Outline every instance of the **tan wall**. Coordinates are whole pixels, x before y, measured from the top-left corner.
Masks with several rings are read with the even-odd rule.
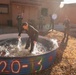
[[[56,1],[44,0],[41,1],[41,5],[36,5],[26,4],[20,3],[22,4],[18,3],[14,3],[10,4],[10,0],[0,0],[0,4],[9,4],[9,14],[0,14],[0,24],[3,25],[7,25],[7,20],[12,19],[13,25],[15,25],[16,27],[17,23],[17,19],[16,19],[18,14],[22,14],[23,12],[23,22],[28,21],[30,19],[35,20],[35,21],[37,25],[39,21],[38,18],[40,17],[41,13],[41,9],[43,8],[47,8],[48,10],[48,15],[44,17],[44,23],[46,24],[50,24],[50,15],[54,13],[56,13],[58,16],[55,22],[55,23],[59,23],[64,21],[66,15],[67,17],[68,15],[69,20],[70,18],[71,23],[76,23],[75,19],[76,21],[76,15],[75,17],[76,12],[75,8],[76,10],[76,5],[66,5],[61,9],[59,8],[60,2]]]
[[[9,4],[10,2],[10,0],[0,0],[0,3],[5,4]]]
[[[7,25],[7,21],[9,18],[9,14],[0,14],[0,25]],[[0,0],[0,4],[8,4],[9,5],[10,4],[10,0]]]
[[[61,21],[59,22],[63,22],[63,21],[67,16],[69,18],[71,23],[76,24],[76,5],[75,4],[73,5],[69,4],[71,5],[66,5],[61,9],[59,13],[60,15],[58,16],[60,16],[59,20]]]
[[[23,13],[23,22],[25,21],[29,21],[27,20],[30,19],[35,20],[38,25],[39,19],[38,18],[40,17],[41,13],[41,9],[43,8],[47,8],[48,10],[48,15],[44,17],[44,22],[43,20],[44,24],[50,24],[50,14],[51,14],[55,13],[58,8],[59,4],[59,2],[57,2],[57,3],[53,1],[51,4],[50,0],[47,1],[41,1],[41,5],[39,6],[32,6],[31,4],[31,6],[24,4],[26,5],[22,5],[18,4],[17,3],[12,5],[12,17],[13,25],[17,25],[17,20],[16,19],[17,15]],[[25,12],[23,12],[23,11],[24,11]]]
[[[59,7],[60,3],[61,2],[55,1],[51,1],[50,3],[50,0],[46,0],[48,1],[43,2],[41,8],[48,8],[48,15],[46,18],[45,16],[46,20],[45,22],[48,23],[50,18],[50,16],[49,15],[55,13],[57,14],[57,20],[56,18],[55,23],[62,23],[67,16],[70,20],[71,25],[72,24],[76,24],[76,4],[63,5],[65,6],[62,8]]]
[[[40,9],[44,8],[47,8],[48,10],[48,14],[49,15],[45,16],[45,21],[44,19],[45,24],[50,24],[50,15],[54,14],[54,13],[58,15],[59,6],[60,4],[60,0],[59,2],[57,1],[51,0],[53,1],[47,0],[46,2],[46,0],[42,3],[42,7],[41,5]],[[56,18],[55,23],[57,23],[57,19]],[[41,11],[42,10],[40,10],[40,11]]]
[[[2,19],[0,19],[1,24],[7,24],[7,20],[10,19],[12,19],[13,26],[14,24],[16,27],[17,23],[17,20],[16,19],[18,14],[24,13],[23,14],[23,22],[26,21],[28,21],[30,19],[37,21],[36,22],[37,25],[39,21],[38,17],[39,18],[41,14],[41,9],[44,8],[48,8],[48,15],[44,17],[44,23],[46,24],[50,24],[50,14],[53,14],[56,10],[57,8],[55,7],[57,7],[59,2],[55,3],[54,0],[51,4],[50,0],[45,1],[47,0],[43,1],[45,0],[43,0],[39,2],[41,3],[39,4],[42,4],[37,6],[37,5],[34,6],[30,4],[31,5],[24,4],[20,3],[22,4],[18,3],[13,3],[15,4],[12,3],[9,11],[11,12],[9,14],[5,14],[4,16],[4,14],[0,14],[0,16]],[[10,6],[10,0],[4,0],[6,1],[2,0],[1,1],[0,3],[9,4]],[[3,17],[4,18],[2,18],[2,17]]]
[[[27,21],[27,23],[29,19],[31,19],[37,21],[38,11],[38,7],[32,6],[22,5],[16,4],[12,4],[12,17],[13,25],[17,25],[17,18],[18,14],[22,14],[23,18],[23,22]]]

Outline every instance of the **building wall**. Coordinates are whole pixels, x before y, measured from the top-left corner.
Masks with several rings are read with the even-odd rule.
[[[22,14],[23,16],[23,22],[27,21],[28,23],[29,19],[32,20],[36,21],[35,22],[35,24],[39,24],[39,17],[42,15],[41,10],[44,8],[48,9],[47,16],[43,16],[44,19],[43,20],[44,24],[50,24],[50,15],[55,14],[53,13],[57,14],[57,20],[56,18],[55,23],[62,23],[64,20],[66,16],[70,19],[70,22],[76,24],[76,20],[75,22],[76,18],[75,15],[76,11],[75,8],[76,10],[76,5],[75,4],[71,5],[65,5],[62,9],[60,8],[59,7],[61,1],[52,0],[54,1],[46,0],[41,0],[43,1],[39,0],[38,3],[40,2],[40,4],[38,4],[38,5],[34,3],[34,4],[30,2],[28,3],[29,4],[25,3],[20,2],[22,3],[13,2],[15,3],[11,2],[9,1],[11,0],[0,0],[0,4],[8,4],[9,6],[9,13],[7,14],[0,14],[0,25],[7,25],[8,23],[7,22],[8,20],[12,20],[13,25],[16,26],[17,24],[17,16],[18,14]]]
[[[60,1],[58,1],[52,0],[54,1],[46,0],[48,1],[44,0],[46,1],[42,4],[42,8],[47,8],[48,10],[48,16],[46,18],[46,23],[50,23],[50,19],[51,17],[50,16],[54,14],[57,14],[58,16],[59,4],[60,6]],[[57,18],[55,21],[56,24],[57,20]]]
[[[8,21],[10,17],[9,13],[10,15],[10,9],[8,14],[0,14],[0,25],[7,25],[7,19]],[[6,4],[10,5],[10,1],[8,0],[0,0],[0,4]]]
[[[64,6],[61,10],[60,8],[59,14],[60,18],[59,16],[59,22],[63,22],[66,17],[70,19],[70,23],[72,24],[76,24],[76,4],[71,4],[67,5],[68,4],[64,5]]]
[[[7,0],[3,1],[5,0],[0,0],[0,4],[8,4],[9,6],[9,13],[7,14],[0,14],[0,25],[8,25],[8,20],[12,20],[12,23],[15,27],[17,24],[17,19],[16,19],[18,14],[23,14],[23,22],[28,21],[30,19],[35,20],[37,22],[39,12],[38,14],[38,6],[40,5],[36,5],[34,2],[34,4],[30,3],[29,4],[23,3],[14,3],[10,1],[12,0]]]
[[[45,0],[40,1],[42,0],[38,0],[35,2],[37,3],[38,1],[38,5],[35,4],[35,3],[31,3],[31,1],[29,4],[24,1],[25,3],[20,2],[22,3],[18,2],[20,3],[16,2],[12,3],[14,2],[10,2],[10,0],[4,0],[6,1],[2,0],[0,2],[1,3],[10,5],[9,6],[9,14],[0,14],[0,17],[3,19],[0,19],[1,24],[3,25],[7,25],[7,20],[12,20],[13,25],[16,26],[17,24],[17,19],[16,19],[18,14],[22,14],[23,16],[23,22],[26,21],[28,21],[30,19],[34,20],[36,24],[39,24],[39,17],[41,16],[41,12],[42,8],[47,8],[48,10],[48,15],[46,16],[44,16],[44,20],[42,21],[46,24],[49,24],[50,22],[50,14],[54,12],[55,8],[54,9],[54,4],[55,6],[58,5],[54,2],[51,3],[50,0],[45,1],[47,0],[43,1]]]
[[[12,17],[13,25],[15,25],[16,26],[18,22],[17,19],[17,17],[20,13],[22,15],[23,19],[22,21],[25,22],[27,21],[27,23],[29,19],[32,20],[33,20],[37,21],[38,13],[38,7],[36,6],[23,5],[18,4],[16,3],[17,4],[12,4]]]

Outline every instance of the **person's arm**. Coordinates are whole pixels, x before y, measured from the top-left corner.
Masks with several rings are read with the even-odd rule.
[[[18,39],[21,39],[21,34],[23,30],[21,27],[20,27],[18,31]]]

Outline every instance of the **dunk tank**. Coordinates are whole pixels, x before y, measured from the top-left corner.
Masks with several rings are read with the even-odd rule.
[[[52,65],[56,57],[56,50],[58,46],[57,47],[57,42],[52,39],[51,40],[47,38],[40,36],[39,35],[38,42],[36,44],[32,53],[29,53],[30,48],[30,46],[28,50],[25,50],[26,40],[27,42],[28,36],[27,34],[23,34],[21,35],[22,37],[21,42],[18,41],[18,34],[16,33],[12,33],[10,34],[4,34],[0,35],[0,74],[8,74],[13,75],[17,74],[15,75],[19,74],[17,75],[22,74],[28,74],[38,72],[42,70],[44,70],[48,68],[48,67]]]

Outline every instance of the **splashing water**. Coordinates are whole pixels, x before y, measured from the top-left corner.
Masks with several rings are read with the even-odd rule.
[[[42,45],[42,44],[38,42],[38,43],[35,44],[34,47],[32,54],[35,54],[36,55],[45,53],[47,50],[47,48]]]
[[[18,40],[18,45],[17,46],[20,52],[22,49],[21,50],[22,43],[21,39]]]
[[[26,40],[23,44],[23,41],[21,40],[10,40],[3,43],[2,41],[2,45],[0,47],[0,56],[3,57],[21,57],[33,55],[32,56],[43,54],[49,51],[56,50],[54,49],[58,48],[58,45],[57,40],[53,39],[50,39],[50,42],[53,42],[48,44],[50,46],[48,47],[43,44],[39,42],[37,42],[34,46],[33,52],[29,54],[29,50],[31,49],[26,49],[28,50],[25,49],[26,44]],[[30,48],[32,46],[28,47]],[[15,42],[15,43],[14,44],[14,42]],[[46,43],[46,42],[45,41],[45,43]],[[49,49],[48,50],[48,48],[49,48]]]
[[[52,42],[53,47],[50,47],[51,50],[55,50],[59,47],[57,41],[57,39],[50,39],[50,42]]]
[[[34,44],[34,48],[32,54],[36,54],[38,52],[36,46],[38,44]]]

